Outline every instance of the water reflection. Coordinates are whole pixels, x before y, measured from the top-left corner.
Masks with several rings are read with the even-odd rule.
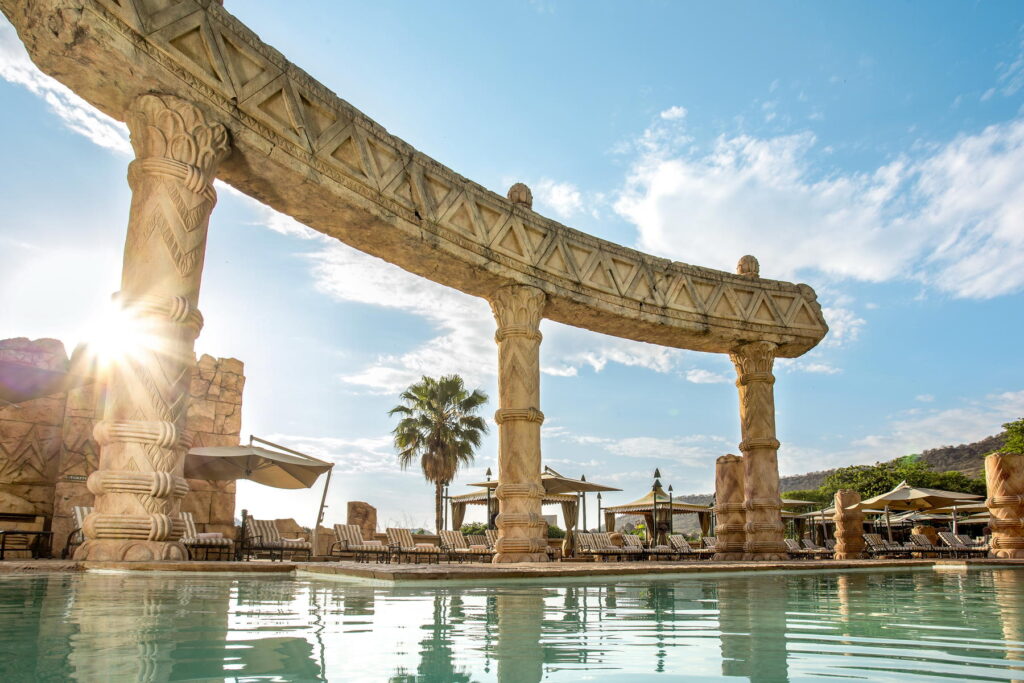
[[[728,677],[761,682],[838,677],[874,680],[1024,680],[1024,573],[1011,568],[985,571],[767,575],[589,585],[416,588],[391,588],[286,578],[117,574],[57,575],[0,579],[0,680],[165,681],[199,680],[390,681],[397,683],[496,681],[503,683],[590,680],[644,680],[664,674],[701,679]]]

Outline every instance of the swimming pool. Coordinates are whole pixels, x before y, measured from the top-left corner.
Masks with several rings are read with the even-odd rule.
[[[579,584],[448,587],[382,587],[298,577],[199,575],[139,572],[0,576],[0,681],[46,680],[119,681],[263,680],[302,681],[567,681],[706,680],[728,675],[757,681],[812,680],[837,677],[867,680],[1024,680],[1024,570],[989,568],[955,572],[926,570],[881,572],[754,574]]]

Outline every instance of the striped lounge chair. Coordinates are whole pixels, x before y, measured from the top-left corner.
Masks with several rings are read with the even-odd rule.
[[[95,509],[91,506],[74,506],[73,513],[75,527],[68,536],[62,555],[64,559],[73,554],[74,550],[84,541],[84,535],[82,531],[85,518]]]
[[[484,531],[487,542],[487,547],[493,551],[496,551],[496,546],[498,539],[498,531],[495,529],[488,529]]]
[[[799,542],[794,539],[786,538],[784,541],[788,553],[795,558],[806,558],[812,555],[810,551],[801,547]]]
[[[312,547],[310,542],[300,538],[292,539],[282,537],[274,520],[259,520],[249,517],[246,523],[247,531],[245,542],[247,546],[242,550],[247,557],[261,553],[266,553],[271,560],[279,560],[283,561],[285,553],[289,553],[289,559],[293,559],[297,553],[305,553],[307,560],[311,557]]]
[[[218,559],[231,559],[234,554],[234,540],[225,537],[220,533],[198,533],[195,523],[193,513],[182,511],[180,516],[184,524],[185,531],[181,541],[185,546],[189,554],[190,559],[197,559],[197,551],[203,551],[203,559],[210,559],[210,552],[214,551]]]
[[[834,550],[819,545],[812,539],[806,538],[802,540],[802,542],[805,549],[817,557],[829,558],[834,555]]]
[[[477,560],[488,562],[494,557],[494,550],[488,549],[486,545],[471,545],[461,531],[455,530],[443,530],[440,532],[442,548],[449,553],[449,558],[457,558],[460,563],[464,560]]]
[[[668,537],[669,543],[672,548],[681,559],[689,557],[695,559],[700,559],[711,555],[713,551],[704,548],[698,549],[692,548],[684,536],[680,534],[673,534]]]
[[[391,555],[401,562],[403,557],[407,559],[414,558],[417,563],[421,558],[428,562],[433,561],[440,562],[442,551],[437,545],[422,543],[415,543],[410,530],[403,528],[387,528],[386,532]]]
[[[360,525],[334,524],[334,531],[336,540],[329,549],[329,556],[339,556],[346,553],[352,553],[356,562],[368,560],[369,556],[374,556],[378,562],[389,560],[389,549],[380,540],[363,540],[362,531]]]
[[[962,556],[967,557],[988,552],[982,548],[964,543],[960,537],[950,532],[939,532],[938,537],[950,550],[955,558]]]
[[[649,550],[644,547],[642,542],[639,537],[633,534],[622,533],[623,545],[620,550],[623,552],[623,556],[632,559],[641,559],[646,555],[658,555],[657,547]],[[666,554],[675,554],[666,546],[661,546],[664,550]],[[609,533],[602,533],[608,540],[608,544],[611,545],[611,539]]]

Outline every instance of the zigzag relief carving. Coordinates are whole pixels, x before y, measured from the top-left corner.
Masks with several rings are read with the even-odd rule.
[[[810,287],[706,269],[650,256],[572,230],[467,180],[398,139],[288,61],[237,20],[215,0],[38,0],[38,12],[62,17],[92,39],[67,42],[74,31],[34,31],[33,58],[44,69],[115,116],[123,117],[124,104],[139,92],[167,91],[194,101],[231,131],[237,164],[229,158],[219,171],[224,180],[315,228],[402,267],[474,295],[487,297],[499,285],[523,284],[542,288],[549,297],[546,317],[623,337],[683,348],[729,353],[738,343],[762,339],[778,344],[780,357],[799,356],[822,340],[828,328]],[[105,84],[80,68],[83,62],[125,73],[123,82]],[[28,21],[15,0],[0,0],[0,6],[15,24]],[[332,211],[310,211],[309,206],[338,207]],[[302,186],[302,192],[281,192],[278,188]],[[86,11],[57,12],[81,4]],[[124,40],[104,39],[118,33]]]

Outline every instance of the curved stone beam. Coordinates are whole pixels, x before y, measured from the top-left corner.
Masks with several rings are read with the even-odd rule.
[[[780,357],[797,357],[816,345],[829,330],[810,286],[738,275],[658,258],[576,231],[533,212],[521,191],[512,202],[466,179],[398,139],[287,60],[213,0],[0,0],[0,8],[14,24],[37,66],[119,121],[136,95],[156,91],[177,95],[205,108],[207,116],[230,129],[234,154],[219,167],[219,177],[239,190],[321,232],[427,278],[477,296],[488,297],[500,287],[512,284],[534,286],[547,293],[546,318],[611,335],[674,347],[713,352],[731,352],[750,341],[772,341]]]

